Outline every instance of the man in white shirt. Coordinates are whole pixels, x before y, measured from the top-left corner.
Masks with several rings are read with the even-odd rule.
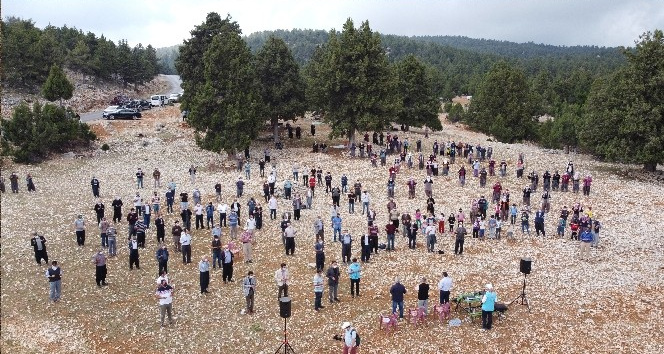
[[[449,301],[449,297],[453,282],[451,277],[449,277],[447,272],[443,272],[443,277],[440,281],[439,280],[438,287],[440,294],[440,304],[448,303]]]
[[[361,196],[362,206],[363,204],[362,214],[364,215],[366,209],[367,214],[369,211],[370,197],[368,192],[364,190]]]
[[[436,243],[436,230],[433,224],[429,222],[425,229],[426,238],[427,242],[427,251],[430,252],[434,252],[434,248]]]
[[[287,254],[288,256],[290,251],[290,255],[294,255],[295,246],[295,242],[294,237],[296,233],[296,231],[290,222],[288,225],[284,231],[286,256]]]
[[[272,220],[276,219],[277,201],[277,200],[273,193],[272,195],[268,202],[268,207],[270,211],[270,219]]]
[[[197,203],[194,208],[195,216],[195,226],[198,231],[199,226],[200,224],[200,228],[204,228],[203,217],[204,207],[199,203]]]
[[[245,224],[245,231],[248,231],[251,235],[252,236],[254,235],[256,227],[256,221],[253,215],[250,214]]]
[[[284,297],[288,297],[288,287],[290,280],[289,274],[286,263],[281,263],[280,269],[276,270],[274,276],[276,283],[278,286],[278,299],[282,298],[282,291]]]
[[[184,229],[181,235],[180,240],[183,263],[183,264],[187,264],[191,263],[191,236],[188,231],[190,231],[188,229]]]
[[[169,320],[169,324],[173,324],[172,315],[172,298],[174,293],[174,289],[169,285],[166,279],[162,279],[160,284],[156,291],[155,295],[159,300],[160,311],[161,323],[161,327],[164,327],[164,323],[165,315],[167,312]]]
[[[228,207],[229,206],[225,203],[219,203],[217,207],[217,210],[219,214],[220,226],[226,227],[227,226],[226,221],[226,215]]]

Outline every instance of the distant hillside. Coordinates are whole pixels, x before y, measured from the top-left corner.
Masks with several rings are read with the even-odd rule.
[[[485,73],[498,61],[506,60],[522,68],[531,80],[538,76],[540,81],[547,81],[559,91],[579,91],[570,87],[575,85],[581,87],[580,91],[587,91],[594,78],[614,70],[626,62],[618,48],[608,48],[592,46],[576,46],[570,47],[528,43],[519,43],[454,36],[417,36],[413,37],[390,35],[382,35],[382,43],[390,60],[394,62],[402,59],[409,54],[413,54],[429,66],[435,82],[435,90],[443,97],[449,98],[462,94],[472,94]],[[260,49],[270,35],[283,39],[289,46],[296,61],[303,67],[309,60],[317,47],[327,42],[328,32],[323,30],[294,29],[256,32],[244,37],[245,41],[254,53]],[[162,73],[170,74],[175,72],[174,62],[177,57],[177,46],[157,49],[157,53]],[[584,79],[579,81],[576,77]]]
[[[410,36],[409,39],[426,42],[430,42],[455,48],[469,50],[480,53],[493,54],[512,58],[527,59],[547,57],[579,56],[584,57],[601,57],[605,60],[616,60],[620,62],[625,61],[618,48],[613,47],[583,46],[557,46],[545,44],[537,44],[532,42],[524,43],[519,43],[487,39],[477,39],[461,36]]]

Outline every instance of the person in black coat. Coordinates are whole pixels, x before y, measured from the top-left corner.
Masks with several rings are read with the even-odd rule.
[[[35,232],[31,241],[31,245],[33,248],[36,262],[41,266],[41,260],[44,259],[46,265],[48,265],[48,257],[46,249],[46,242],[45,236],[39,235]]]
[[[225,285],[229,281],[233,282],[232,278],[233,272],[233,257],[234,259],[233,253],[229,250],[228,245],[225,245],[221,255],[222,265],[222,278]]]

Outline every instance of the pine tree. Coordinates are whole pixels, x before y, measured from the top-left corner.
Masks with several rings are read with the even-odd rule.
[[[599,156],[610,160],[643,164],[645,170],[654,171],[658,165],[664,161],[664,98],[664,36],[662,29],[642,34],[634,49],[623,51],[628,60],[628,65],[609,77],[595,82],[586,104],[586,115],[581,129],[580,142],[583,146]]]
[[[390,67],[378,34],[370,29],[368,21],[363,22],[359,28],[355,28],[352,20],[348,19],[343,27],[343,31],[339,34],[332,30],[327,43],[321,47],[321,51],[312,61],[308,69],[309,99],[318,104],[325,113],[324,119],[331,127],[331,137],[345,136],[350,142],[355,140],[356,130],[364,131],[381,130],[388,126],[390,121],[394,120],[398,101],[395,90],[396,78]]]
[[[295,61],[290,50],[284,41],[271,35],[256,55],[255,64],[256,72],[260,85],[260,94],[263,101],[265,112],[269,118],[273,131],[273,138],[275,143],[279,142],[278,125],[278,119],[293,119],[304,114],[305,110],[305,87],[304,82],[299,72],[299,67]]]
[[[258,91],[257,78],[254,71],[252,54],[242,38],[239,26],[228,17],[223,21],[218,21],[218,14],[208,14],[208,23],[197,27],[192,32],[193,37],[185,42],[181,49],[178,61],[178,69],[182,75],[186,108],[189,112],[187,121],[195,129],[197,144],[203,149],[219,152],[224,151],[230,154],[248,147],[256,137],[262,124],[262,101]],[[210,33],[214,33],[211,38],[203,38]],[[211,29],[205,26],[214,22]]]
[[[70,81],[67,78],[63,70],[55,64],[50,69],[49,75],[42,88],[42,92],[45,98],[51,102],[59,100],[60,106],[63,106],[62,101],[64,99],[66,100],[72,98],[74,88]]]
[[[435,131],[442,130],[442,125],[439,119],[438,114],[440,110],[440,103],[432,89],[431,77],[427,75],[425,65],[412,55],[410,55],[396,65],[398,80],[397,89],[400,101],[397,113],[397,123],[407,126],[413,126],[420,127],[425,126]]]
[[[523,72],[504,61],[500,61],[494,65],[485,76],[471,102],[464,119],[472,127],[487,134],[492,135],[500,141],[512,143],[518,141],[536,138],[536,124],[535,117],[536,109],[525,76]]]

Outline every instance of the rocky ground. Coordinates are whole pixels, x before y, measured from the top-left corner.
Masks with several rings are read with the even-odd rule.
[[[64,105],[70,107],[76,112],[85,112],[102,110],[108,106],[110,101],[117,95],[124,95],[131,98],[140,99],[148,99],[150,95],[156,92],[165,92],[168,87],[168,83],[158,78],[138,87],[135,91],[133,86],[124,87],[123,85],[112,82],[102,82],[83,74],[69,70],[65,70],[68,78],[74,86],[73,98],[63,101]],[[30,105],[37,101],[42,103],[46,102],[38,92],[33,94],[22,92],[9,88],[3,88],[3,95],[1,105],[1,118],[9,118],[14,108],[24,102]]]
[[[397,234],[397,252],[380,254],[362,268],[361,298],[350,298],[347,274],[343,269],[339,303],[330,305],[317,314],[313,309],[313,221],[316,216],[329,217],[330,198],[318,189],[312,210],[303,211],[302,221],[294,223],[298,232],[296,256],[284,256],[277,222],[266,219],[264,230],[258,231],[253,265],[246,265],[239,256],[235,269],[236,283],[223,285],[219,269],[212,272],[209,296],[199,295],[197,261],[208,252],[209,230],[193,230],[193,264],[183,266],[171,246],[170,276],[177,289],[174,304],[176,324],[160,330],[157,303],[153,296],[157,265],[153,257],[157,246],[154,229],[149,230],[147,248],[141,252],[141,270],[128,271],[128,253],[119,236],[119,257],[109,260],[109,287],[96,288],[91,258],[99,246],[89,179],[94,175],[102,182],[101,194],[109,215],[111,201],[116,194],[128,203],[136,191],[133,176],[137,167],[149,171],[158,166],[164,182],[173,179],[181,190],[201,189],[205,201],[213,199],[215,182],[224,182],[223,197],[230,202],[238,174],[227,157],[201,150],[194,145],[193,133],[181,120],[177,106],[146,111],[141,121],[93,122],[93,129],[110,148],[107,153],[100,150],[81,158],[60,157],[39,165],[11,165],[3,168],[5,178],[10,171],[33,174],[38,191],[29,195],[22,184],[20,194],[2,194],[2,352],[20,353],[47,352],[60,353],[130,353],[227,352],[235,348],[246,353],[271,353],[281,344],[283,320],[279,316],[273,273],[281,262],[289,263],[292,279],[293,316],[288,321],[289,340],[297,353],[340,353],[342,344],[332,339],[344,321],[353,322],[362,338],[361,353],[513,352],[560,353],[660,353],[664,351],[662,319],[664,315],[663,225],[657,211],[664,206],[664,189],[660,183],[629,177],[628,172],[639,167],[600,163],[585,155],[567,155],[525,144],[510,145],[486,141],[487,137],[450,124],[428,138],[419,132],[398,133],[412,142],[421,138],[427,154],[434,140],[452,140],[492,145],[497,160],[507,159],[509,176],[500,180],[518,201],[526,180],[515,179],[514,167],[518,153],[524,153],[528,170],[562,170],[570,158],[582,173],[591,173],[595,182],[591,195],[553,192],[552,215],[546,217],[547,238],[524,237],[517,231],[517,240],[467,240],[464,256],[454,257],[452,236],[439,237],[439,246],[446,254],[428,254],[420,236],[417,251],[406,248],[406,240]],[[389,290],[394,276],[400,276],[407,287],[406,308],[415,307],[418,278],[426,275],[434,286],[445,270],[455,279],[453,294],[480,289],[488,282],[494,283],[500,301],[509,302],[520,294],[523,277],[519,272],[519,259],[526,256],[534,259],[527,290],[532,310],[514,303],[504,319],[487,332],[460,311],[451,313],[463,323],[453,328],[432,318],[420,329],[404,321],[393,335],[378,329],[378,315],[390,312]],[[286,140],[286,149],[272,153],[281,183],[297,160],[304,169],[320,166],[338,181],[342,173],[361,181],[371,193],[380,226],[386,224],[386,168],[372,168],[368,160],[352,159],[334,150],[327,154],[310,153],[309,119],[301,119],[304,140]],[[579,261],[577,242],[554,238],[558,210],[577,201],[592,208],[603,225],[600,248],[592,251],[592,261]],[[50,305],[44,266],[36,266],[29,240],[32,230],[45,234],[49,242],[49,258],[59,260],[64,271],[62,302]],[[436,207],[446,212],[469,207],[473,198],[491,193],[471,177],[465,189],[458,186],[454,177],[435,177]],[[398,176],[397,205],[400,210],[425,209],[422,186],[424,171],[403,169]],[[242,315],[243,300],[239,280],[249,269],[257,273],[256,315]],[[269,141],[268,128],[263,138],[251,147],[254,168],[242,204],[250,197],[263,199],[256,161]],[[364,232],[366,223],[362,214],[349,214],[342,200],[342,221],[354,236]],[[72,220],[81,212],[88,222],[88,238],[83,250],[76,247]],[[407,200],[406,179],[413,175],[419,182],[417,200]],[[326,243],[327,261],[341,258],[339,243]],[[191,164],[198,166],[197,184],[190,184],[187,170]],[[319,124],[315,139],[326,140],[327,127]],[[278,213],[290,209],[288,202],[280,198]],[[166,215],[167,230],[179,217]],[[144,188],[140,195],[149,196],[153,188]],[[332,229],[326,224],[326,240],[330,239]],[[126,233],[124,224],[118,228],[121,236]],[[359,248],[355,246],[352,253],[359,257]],[[489,186],[498,178],[489,178]]]

